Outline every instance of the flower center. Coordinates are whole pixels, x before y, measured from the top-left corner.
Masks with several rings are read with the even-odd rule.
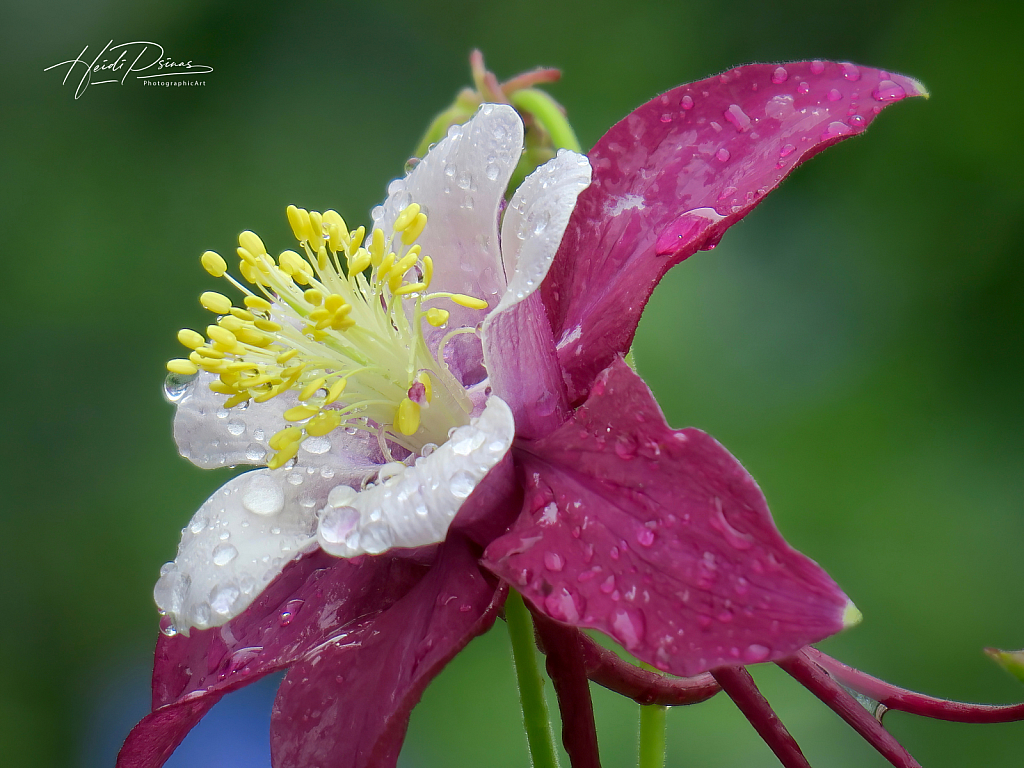
[[[267,464],[273,470],[294,457],[304,439],[323,436],[338,428],[375,432],[386,457],[391,458],[389,442],[418,453],[428,444],[444,443],[451,428],[468,423],[472,404],[442,358],[444,345],[453,335],[472,331],[472,327],[449,331],[432,353],[423,336],[424,322],[439,329],[447,325],[449,312],[432,304],[444,299],[472,309],[486,310],[486,301],[462,294],[429,291],[434,264],[416,242],[427,223],[427,215],[413,202],[398,217],[390,234],[375,228],[367,239],[364,226],[350,231],[337,211],[316,212],[288,206],[287,217],[304,255],[287,249],[274,261],[257,235],[249,230],[239,235],[239,272],[249,287],[228,274],[225,259],[211,250],[201,256],[203,267],[214,277],[223,277],[243,293],[243,307],[236,307],[223,293],[204,292],[199,302],[219,318],[203,335],[187,328],[179,332],[178,340],[191,351],[187,359],[173,359],[166,365],[171,374],[190,375],[201,369],[218,375],[210,389],[226,396],[225,409],[253,401],[261,403],[292,390],[300,402],[283,413],[290,424],[267,441],[275,453]]]

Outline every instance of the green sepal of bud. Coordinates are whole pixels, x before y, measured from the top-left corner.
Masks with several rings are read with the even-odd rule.
[[[986,648],[984,652],[1007,671],[1023,683],[1024,681],[1024,650],[1009,651],[993,648]]]

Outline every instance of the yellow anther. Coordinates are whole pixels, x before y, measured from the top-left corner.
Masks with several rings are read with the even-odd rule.
[[[402,242],[407,245],[414,243],[423,231],[427,222],[427,216],[423,213],[418,213],[410,226],[402,232]]]
[[[237,386],[243,389],[250,389],[268,384],[276,383],[274,378],[268,375],[264,374],[240,380]]]
[[[342,378],[331,386],[328,392],[328,396],[325,400],[325,404],[330,404],[336,401],[344,391],[347,385],[347,378]]]
[[[319,412],[319,408],[312,406],[296,406],[286,410],[283,414],[283,418],[287,421],[299,421],[307,419]]]
[[[293,205],[289,205],[286,210],[287,217],[295,238],[301,243],[309,240],[310,221],[308,212]]]
[[[320,290],[311,288],[304,291],[303,296],[307,302],[315,307],[320,305],[323,301],[323,295]]]
[[[252,322],[256,317],[249,311],[236,307],[232,307],[230,311],[231,315],[241,320]]]
[[[228,395],[234,395],[239,393],[235,388],[225,384],[220,381],[212,381],[209,386],[214,393]]]
[[[348,261],[349,275],[355,275],[360,273],[370,266],[372,261],[370,253],[364,248],[359,248]]]
[[[278,469],[294,457],[297,453],[301,443],[297,441],[286,446],[276,454],[269,460],[267,465],[269,469]]]
[[[206,339],[200,334],[190,329],[181,329],[177,335],[178,341],[187,348],[194,350],[205,344]]]
[[[427,310],[426,315],[427,322],[432,326],[437,327],[441,327],[445,325],[449,319],[450,313],[446,310],[435,308],[431,308]]]
[[[315,324],[327,319],[332,315],[331,311],[323,307],[321,307],[310,312],[308,316],[308,321]]]
[[[399,260],[395,265],[390,268],[389,273],[391,277],[396,276],[403,277],[408,270],[415,265],[418,259],[418,251],[415,253],[409,252]]]
[[[270,312],[272,309],[272,304],[261,297],[255,296],[246,296],[244,299],[244,304],[250,309],[265,312]]]
[[[261,348],[268,346],[273,340],[271,337],[256,330],[251,328],[243,328],[236,332],[236,336],[241,343]]]
[[[432,402],[432,384],[430,375],[425,371],[421,371],[418,375],[416,380],[424,386],[425,390],[425,398],[427,403]]]
[[[229,398],[223,405],[224,409],[229,409],[249,400],[251,396],[247,393],[239,393]]]
[[[360,226],[355,230],[350,233],[350,240],[348,248],[353,251],[357,250],[361,245],[365,236],[366,231],[364,226]]]
[[[346,238],[348,235],[347,226],[342,216],[337,211],[331,210],[327,210],[322,215],[323,222],[328,226],[336,226],[345,232]]]
[[[324,305],[325,309],[331,312],[335,312],[344,307],[348,306],[344,298],[338,294],[329,294],[324,300]]]
[[[321,413],[309,421],[305,426],[305,430],[308,435],[314,437],[322,436],[327,434],[341,424],[341,416],[335,411],[328,411]]]
[[[244,231],[239,234],[238,239],[239,245],[247,250],[251,253],[257,256],[262,255],[267,253],[266,247],[260,237],[255,233],[251,231]]]
[[[205,358],[220,360],[225,357],[224,353],[207,346],[203,346],[196,348],[195,353]]]
[[[394,423],[395,428],[403,434],[409,436],[414,434],[418,430],[420,422],[420,405],[407,397],[402,400],[397,410]]]
[[[389,274],[390,270],[394,263],[397,255],[393,252],[389,252],[378,265],[378,275],[380,279],[382,279]]]
[[[228,371],[238,374],[244,371],[258,371],[259,367],[255,363],[247,361],[239,361],[228,364]]]
[[[206,330],[209,337],[212,340],[228,346],[234,346],[237,342],[237,337],[229,330],[218,325],[209,325]]]
[[[255,402],[260,403],[265,402],[282,393],[285,388],[279,385],[273,387],[268,390],[257,395],[253,399]]]
[[[308,211],[309,223],[309,243],[314,252],[318,251],[323,245],[323,225],[322,216],[319,212],[313,211]]]
[[[395,231],[402,231],[411,225],[421,210],[421,206],[416,203],[412,203],[404,209],[396,219],[393,227]]]
[[[248,263],[243,261],[239,266],[239,270],[243,278],[249,283],[257,285],[264,285],[265,281],[259,270]]]
[[[322,388],[326,380],[326,377],[321,377],[306,385],[301,391],[298,397],[299,401],[306,401],[315,395],[318,390]]]
[[[350,236],[344,219],[335,210],[329,210],[324,212],[323,217],[323,223],[328,233],[331,249],[336,252],[340,252],[347,248],[350,241]]]
[[[236,252],[240,259],[242,264],[248,265],[254,269],[261,270],[262,266],[258,258],[246,248],[240,247],[236,248]]]
[[[372,233],[370,244],[368,248],[371,258],[371,264],[375,267],[380,266],[384,257],[385,240],[385,236],[382,230],[375,228]]]
[[[348,316],[348,310],[351,308],[346,308],[335,313],[330,320],[329,324],[332,329],[342,331],[347,330],[356,325],[356,322]]]
[[[280,366],[291,360],[298,355],[298,349],[292,348],[276,357],[276,361]]]
[[[432,259],[428,256],[423,256],[422,260],[423,264],[423,281],[429,286],[432,281],[433,267]],[[413,247],[419,247],[418,245]]]
[[[228,315],[219,319],[218,325],[232,332],[235,332],[245,327],[245,323],[232,315]]]
[[[191,360],[185,359],[172,359],[166,363],[167,370],[171,373],[182,375],[192,375],[198,373],[198,367]]]
[[[222,294],[215,292],[209,291],[201,294],[200,299],[201,305],[206,309],[217,314],[225,315],[229,313],[232,305],[231,300]]]
[[[208,273],[215,277],[222,277],[227,270],[227,263],[219,254],[213,251],[205,251],[201,257],[201,264]]]
[[[459,305],[472,309],[482,310],[488,308],[488,303],[484,300],[462,294],[451,294],[449,297],[451,301]]]
[[[425,290],[428,287],[426,282],[419,282],[402,285],[393,291],[394,295],[400,296],[418,292]]]
[[[291,443],[301,440],[303,432],[302,428],[295,426],[289,426],[274,434],[268,441],[268,446],[274,450],[280,450]]]
[[[256,328],[262,331],[270,333],[275,333],[282,330],[283,326],[273,321],[261,318],[257,318],[252,322]]]

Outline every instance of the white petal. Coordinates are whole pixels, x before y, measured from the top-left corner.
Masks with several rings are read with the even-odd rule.
[[[505,281],[497,237],[498,214],[508,183],[521,155],[523,144],[523,125],[516,111],[508,105],[484,104],[467,124],[450,128],[448,136],[435,146],[407,177],[391,182],[387,201],[372,214],[376,225],[389,234],[399,213],[411,202],[419,203],[428,217],[428,223],[418,241],[434,263],[432,290],[466,293],[485,300],[492,306],[504,289]],[[481,319],[480,312],[446,305],[452,312],[450,327],[474,325]]]
[[[227,396],[211,392],[208,384],[217,378],[214,374],[202,372],[175,394],[174,437],[181,455],[201,468],[243,465],[265,465],[273,452],[266,443],[277,432],[290,424],[283,419],[283,412],[298,403],[295,392],[286,392],[264,403],[252,403],[226,410],[221,407]],[[384,462],[376,437],[362,431],[350,435],[343,430],[336,430],[327,436],[308,438],[302,443],[297,459],[299,466],[317,468],[326,479],[358,485],[367,477],[375,473]]]
[[[179,631],[221,625],[242,612],[283,569],[290,560],[315,545],[316,509],[324,504],[329,490],[337,482],[323,478],[314,468],[298,468],[251,471],[232,479],[205,502],[184,529],[176,558],[161,569],[161,576],[154,590],[156,603]]]
[[[227,396],[212,392],[208,385],[218,378],[212,373],[200,372],[174,400],[176,407],[173,432],[180,454],[202,468],[211,468],[249,464],[264,465],[270,456],[266,441],[287,424],[283,418],[283,411],[295,404],[293,397],[289,399],[287,393],[263,403],[250,403],[227,410],[222,407]]]
[[[591,184],[591,166],[586,156],[563,149],[551,160],[536,169],[523,183],[515,193],[504,215],[501,231],[502,258],[510,277],[507,288],[494,312],[499,312],[523,300],[538,288],[546,275],[557,251],[579,194]]]
[[[486,475],[507,453],[515,434],[515,426],[510,408],[498,397],[490,397],[481,415],[454,431],[448,441],[426,457],[420,457],[411,468],[401,464],[386,465],[381,471],[382,476],[392,475],[367,490],[357,493],[345,485],[331,490],[326,507],[322,510],[317,535],[321,548],[336,556],[350,557],[362,554],[376,554],[393,547],[415,547],[442,541],[462,504]]]

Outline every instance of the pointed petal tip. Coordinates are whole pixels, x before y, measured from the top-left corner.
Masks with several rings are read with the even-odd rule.
[[[846,605],[843,611],[841,620],[844,629],[848,629],[860,624],[863,618],[862,613],[851,600],[848,600]]]
[[[990,647],[983,650],[986,654],[1007,671],[1022,682],[1024,682],[1024,650],[1010,651]]]
[[[907,91],[909,96],[920,96],[926,99],[930,99],[930,93],[924,85],[924,84],[917,79],[904,76],[912,88],[912,92]]]

